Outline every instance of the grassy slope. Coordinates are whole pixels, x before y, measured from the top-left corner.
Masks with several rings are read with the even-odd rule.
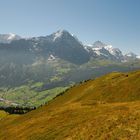
[[[135,140],[140,139],[140,90],[139,86],[140,80],[140,71],[128,73],[112,73],[103,77],[83,83],[72,88],[63,95],[58,97],[52,101],[47,105],[21,116],[14,116],[10,115],[4,119],[6,121],[0,121],[0,140],[15,140],[19,139],[23,140],[27,139],[34,140],[59,140],[63,139],[70,140],[99,140],[116,140],[120,139],[125,140]]]
[[[1,120],[9,115],[8,114],[8,113],[4,112],[6,111],[1,111],[0,109],[0,120]]]

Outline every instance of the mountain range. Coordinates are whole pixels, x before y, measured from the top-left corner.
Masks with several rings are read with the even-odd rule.
[[[82,64],[88,62],[91,57],[96,58],[102,58],[111,60],[116,61],[128,61],[132,59],[139,59],[140,57],[140,56],[137,55],[131,52],[127,54],[123,55],[123,54],[119,48],[113,48],[112,45],[108,45],[100,41],[97,41],[91,45],[83,45],[82,42],[77,39],[78,38],[65,30],[59,30],[51,35],[39,37],[23,38],[18,35],[10,33],[11,34],[0,34],[0,43],[5,44],[7,44],[7,49],[8,47],[8,46],[14,49],[17,47],[22,50],[24,47],[24,51],[26,50],[27,53],[32,53],[40,55],[44,55],[43,54],[47,57],[51,56],[55,56],[53,58],[57,57],[76,64]]]

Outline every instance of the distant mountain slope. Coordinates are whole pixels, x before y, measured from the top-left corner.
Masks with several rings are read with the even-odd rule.
[[[82,139],[86,140],[117,139],[123,139],[136,140],[140,138],[140,133],[139,129],[140,123],[140,90],[139,86],[140,80],[140,71],[137,71],[129,73],[112,73],[101,77],[94,80],[90,80],[75,86],[70,89],[65,93],[56,98],[47,105],[40,108],[36,110],[21,116],[9,116],[4,119],[4,121],[0,121],[0,131],[1,129],[0,138],[2,140],[6,140],[10,139],[14,140],[18,139],[27,140],[31,139],[34,140],[70,140],[68,139],[77,140]]]

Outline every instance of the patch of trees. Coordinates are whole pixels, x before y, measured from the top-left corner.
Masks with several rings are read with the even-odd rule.
[[[11,107],[0,107],[0,110],[4,110],[4,111],[9,113],[10,114],[24,114],[28,112],[36,109],[36,107],[22,107],[14,106],[16,107],[13,106]]]

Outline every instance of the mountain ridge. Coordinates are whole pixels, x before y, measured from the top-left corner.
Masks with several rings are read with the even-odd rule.
[[[123,54],[120,49],[116,48],[112,48],[114,47],[112,45],[108,45],[100,41],[97,41],[95,42],[91,45],[85,45],[80,41],[79,41],[77,37],[70,33],[66,30],[59,30],[51,34],[46,36],[34,37],[27,38],[21,37],[17,35],[10,33],[12,34],[1,34],[0,37],[0,43],[4,43],[4,44],[13,42],[14,41],[24,40],[26,42],[31,42],[32,46],[38,46],[38,44],[43,43],[47,46],[51,45],[53,49],[58,43],[59,45],[61,44],[61,47],[64,46],[68,46],[71,44],[71,47],[73,46],[80,46],[80,47],[83,51],[87,50],[86,51],[91,54],[87,54],[89,55],[88,57],[85,51],[83,57],[85,54],[87,58],[82,62],[78,62],[81,63],[83,63],[88,61],[90,56],[114,60],[115,61],[120,61],[124,62],[134,59],[139,59],[140,57],[137,55],[133,53],[133,56],[131,56],[127,54]],[[76,42],[77,42],[77,45],[76,44],[72,44],[70,42]],[[63,46],[61,43],[62,42],[64,43]],[[65,43],[63,42],[66,42],[66,39],[67,41],[67,43]],[[33,50],[33,47],[30,49]],[[68,40],[70,40],[71,41],[69,42]],[[67,57],[68,56],[65,56],[63,57]],[[68,58],[66,59],[70,60]],[[62,49],[64,48],[60,48]],[[57,53],[56,55],[58,55]],[[60,55],[60,52],[59,53]],[[78,57],[77,58],[78,60]]]

